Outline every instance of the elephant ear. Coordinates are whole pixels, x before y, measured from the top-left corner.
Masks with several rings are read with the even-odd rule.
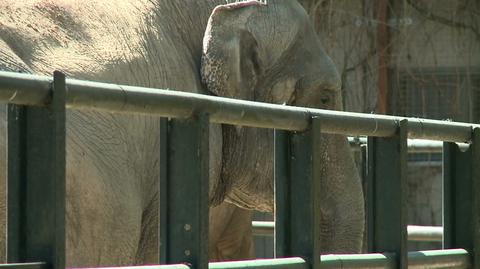
[[[249,29],[248,23],[251,17],[258,15],[258,9],[266,4],[258,1],[243,1],[224,5],[217,6],[213,11],[209,19],[203,41],[203,49],[201,67],[201,72],[202,80],[211,94],[226,97],[248,100],[253,100],[255,96],[254,89],[263,69],[257,41],[252,33]]]

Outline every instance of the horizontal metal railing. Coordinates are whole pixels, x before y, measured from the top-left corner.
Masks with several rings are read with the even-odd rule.
[[[468,252],[462,249],[451,249],[447,250],[436,250],[409,252],[408,257],[408,269],[437,269],[448,268],[465,269],[471,267],[470,258]],[[344,254],[340,255],[336,254],[321,255],[321,263],[322,269],[341,269],[345,268],[354,269],[366,268],[371,269],[396,269],[395,255],[387,253],[382,254],[374,253],[369,254]],[[302,258],[296,257],[292,258],[262,259],[240,261],[218,262],[209,263],[209,269],[236,269],[251,268],[274,269],[309,269],[308,263]],[[192,268],[185,264],[178,264],[176,265],[142,266],[114,267],[104,267],[95,269],[111,269],[115,268],[122,269],[187,269]]]
[[[135,113],[156,115],[165,117],[188,118],[199,112],[204,112],[209,114],[211,122],[266,128],[272,128],[297,131],[308,129],[312,115],[322,120],[322,132],[360,136],[388,137],[395,134],[399,121],[407,118],[382,115],[336,111],[278,105],[218,97],[192,93],[85,81],[66,79],[67,89],[66,105],[70,108],[99,110],[122,113]],[[48,104],[51,95],[50,88],[52,77],[6,72],[0,71],[0,102],[7,102],[13,104],[40,106]],[[473,127],[480,127],[480,125],[415,118],[408,118],[409,122],[408,129],[409,138],[425,139],[455,142],[471,142],[471,132]]]
[[[451,249],[447,250],[438,250],[422,251],[408,252],[408,268],[411,269],[455,268],[459,269],[466,268],[470,268],[471,264],[468,252],[462,249]],[[334,269],[347,268],[352,269],[357,268],[392,269],[397,268],[395,255],[386,253],[382,254],[369,254],[337,255],[322,255],[321,259],[322,269]]]
[[[149,265],[135,266],[131,266],[111,267],[78,267],[74,269],[81,269],[79,268],[85,269],[89,268],[91,269],[95,268],[96,269],[112,269],[116,268],[127,269],[189,269],[192,267],[187,264],[170,264],[166,265]]]
[[[443,149],[443,142],[439,141],[423,139],[408,139],[407,141],[408,153],[436,153],[441,154]],[[351,146],[358,146],[367,144],[367,137],[348,137],[348,140]],[[459,147],[463,149],[467,149],[469,145],[465,143],[459,143]]]
[[[408,225],[407,228],[408,236],[407,236],[409,241],[433,242],[442,242],[443,238],[443,227],[439,226],[424,226],[412,225]]]
[[[407,229],[408,235],[408,241],[434,242],[442,242],[443,234],[443,228],[440,226],[428,226],[408,225]],[[252,231],[254,235],[259,236],[266,236],[273,237],[274,235],[275,223],[272,221],[252,221]]]
[[[275,222],[273,221],[252,221],[252,229],[253,235],[258,236],[267,236],[272,237],[274,236]]]
[[[0,268],[3,269],[47,269],[49,268],[47,264],[43,262],[37,262],[35,263],[14,263],[0,264]]]
[[[293,258],[287,258],[267,259],[249,260],[241,261],[223,262],[219,262],[209,263],[209,269],[238,269],[247,268],[278,269],[308,269],[309,267],[308,263],[302,258],[295,257]]]
[[[64,127],[65,115],[62,108],[87,109],[123,113],[134,113],[186,119],[194,116],[208,114],[190,121],[174,122],[169,126],[178,132],[169,137],[178,145],[189,139],[194,141],[188,145],[200,156],[192,159],[192,169],[176,168],[180,160],[172,157],[170,165],[176,174],[168,183],[172,183],[184,176],[181,172],[188,171],[185,182],[177,184],[184,186],[193,182],[195,186],[188,194],[198,194],[207,175],[204,163],[195,160],[208,155],[208,149],[201,148],[209,140],[206,131],[209,122],[294,131],[307,131],[313,138],[297,136],[294,141],[296,149],[312,149],[311,145],[319,145],[319,132],[372,137],[371,160],[381,163],[382,170],[372,170],[374,176],[380,178],[386,175],[393,175],[393,185],[383,184],[377,190],[387,189],[390,200],[380,191],[376,193],[374,204],[387,200],[390,204],[381,208],[375,208],[380,214],[376,220],[378,249],[371,252],[393,251],[397,254],[335,255],[322,255],[321,266],[327,268],[393,268],[397,266],[413,268],[469,268],[470,256],[478,254],[461,249],[413,252],[407,253],[405,249],[404,214],[401,210],[405,198],[395,194],[404,194],[403,175],[404,170],[405,142],[409,138],[468,143],[480,140],[479,125],[423,119],[323,110],[245,101],[184,92],[74,80],[66,80],[57,72],[55,76],[55,92],[51,88],[52,77],[13,73],[0,71],[0,103],[47,107],[50,111],[40,111],[38,118],[49,124],[48,128],[39,124],[28,127],[36,130],[58,128],[42,134],[57,152],[50,156],[48,147],[42,155],[29,153],[28,157],[36,161],[49,157],[48,164],[55,163],[56,158],[63,160],[62,143],[55,140],[58,135],[65,136]],[[167,246],[175,250],[173,263],[186,261],[182,257],[195,255],[193,262],[201,268],[207,267],[205,249],[198,244],[206,233],[203,222],[209,214],[201,214],[188,219],[196,222],[199,228],[195,235],[195,240],[191,239],[193,231],[187,230],[190,235],[182,237],[181,241],[168,241]],[[309,268],[318,266],[318,258],[313,258],[314,253],[319,253],[317,244],[307,237],[301,237],[309,241],[307,248],[314,251],[304,257],[308,263],[297,258],[227,263],[211,263],[210,268],[245,268],[250,267]],[[59,190],[44,196],[49,198],[47,202],[38,206],[39,212],[57,201],[62,204],[57,206],[55,213],[59,213],[64,203],[64,190],[57,183],[65,184],[60,163],[52,181],[48,169],[41,170],[47,175],[40,180],[30,179],[29,184],[33,182],[41,187],[44,180]],[[456,156],[455,143],[446,143],[453,167],[464,164],[477,178],[480,173],[469,164],[479,156],[477,151],[465,157],[467,162]],[[52,235],[43,238],[48,244],[58,244],[58,252],[48,256],[54,268],[63,268],[64,251],[63,240],[52,240]],[[56,215],[51,217],[43,223],[58,223],[59,230],[53,232],[63,237],[63,217]],[[285,146],[293,134],[277,132],[279,144]],[[287,210],[291,214],[306,207],[296,201],[284,200],[296,204]],[[190,200],[196,205],[206,197],[202,189],[201,194],[181,201]],[[313,186],[312,174],[299,176],[307,186]],[[177,153],[181,157],[193,157],[192,151],[181,148]],[[25,141],[30,142],[31,136],[25,139],[19,135],[16,145],[23,150]],[[392,155],[391,160],[382,159],[378,153],[385,149]],[[172,209],[179,208],[181,203],[173,198],[169,202]],[[18,128],[11,133],[21,134],[23,122],[14,121]],[[27,124],[35,123],[36,115],[29,113]],[[288,155],[283,156],[282,150],[276,158],[280,160],[292,160]],[[309,152],[306,160],[319,157],[318,152]],[[466,188],[478,186],[467,181],[462,187]],[[26,199],[30,206],[43,201]],[[450,200],[459,201],[455,193],[450,193]],[[392,230],[396,232],[390,243],[388,234]],[[169,268],[186,268],[185,265],[169,265]],[[34,167],[29,167],[28,175],[35,175]],[[474,208],[478,203],[471,203],[462,208]],[[472,229],[462,235],[476,233],[479,229]],[[391,169],[385,169],[386,164],[397,164]],[[189,241],[193,242],[188,250],[183,248]],[[208,212],[208,204],[199,208]],[[35,227],[36,223],[30,222],[28,228]],[[176,136],[186,134],[181,141]],[[23,206],[23,200],[13,201]],[[304,254],[291,254],[285,256],[302,256]],[[59,117],[50,118],[50,112]],[[307,229],[312,232],[316,224]],[[287,240],[296,240],[294,235]],[[281,225],[291,225],[280,221]],[[374,161],[371,167],[377,167]],[[310,162],[307,169],[312,169]],[[452,207],[459,207],[455,202]],[[170,213],[178,213],[171,209]],[[468,227],[476,227],[474,223]],[[48,188],[41,190],[47,192]]]
[[[408,139],[407,144],[409,153],[442,153],[443,145],[443,141],[438,141],[422,139]],[[348,140],[351,146],[358,146],[367,144],[367,137],[348,137]],[[464,145],[467,146],[469,145]]]

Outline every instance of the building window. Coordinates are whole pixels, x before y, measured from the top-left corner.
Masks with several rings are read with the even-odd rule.
[[[391,80],[393,89],[392,100],[392,114],[402,116],[429,118],[443,120],[451,119],[450,120],[466,122],[479,122],[480,118],[480,72],[472,72],[472,70],[453,68],[448,68],[440,69],[418,69],[396,70],[392,72]]]

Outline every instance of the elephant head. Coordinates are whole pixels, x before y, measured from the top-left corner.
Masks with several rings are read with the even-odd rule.
[[[226,97],[272,103],[327,109],[342,110],[342,104],[339,75],[331,59],[326,55],[305,11],[296,1],[290,0],[270,1],[266,4],[256,1],[247,1],[218,6],[213,11],[209,19],[203,42],[202,67],[202,79],[211,94]],[[273,211],[273,132],[269,130],[224,125],[222,130],[223,142],[222,167],[213,202],[224,199],[245,208],[269,211]],[[325,135],[324,141],[326,150],[323,164],[322,190],[328,190],[322,196],[322,242],[325,252],[356,252],[360,251],[364,223],[363,214],[363,196],[359,178],[345,137],[337,135]]]
[[[256,101],[331,109],[341,109],[340,80],[338,73],[331,59],[326,55],[314,30],[309,21],[309,17],[297,1],[270,1],[268,5],[255,1],[240,2],[219,6],[214,9],[210,17],[204,39],[202,65],[202,78],[211,93],[220,96]]]

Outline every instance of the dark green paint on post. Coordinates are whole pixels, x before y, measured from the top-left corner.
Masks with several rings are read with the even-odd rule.
[[[10,105],[8,109],[8,194],[7,262],[45,262],[54,269],[60,269],[65,268],[65,168],[66,164],[65,155],[65,99],[66,93],[65,76],[57,70],[54,74],[52,97],[49,104],[45,107],[22,107]]]
[[[17,263],[21,261],[25,255],[22,252],[22,248],[25,241],[24,231],[25,209],[26,165],[26,148],[26,118],[25,116],[27,107],[23,106],[9,104],[7,107],[7,133],[7,141],[8,145],[7,158],[7,210],[7,254],[6,261],[9,263]]]
[[[209,179],[209,121],[207,115],[200,115],[197,117],[185,120],[170,120],[168,128],[167,181],[167,236],[167,263],[171,264],[180,263],[188,263],[199,269],[208,269],[208,228],[209,210],[208,205]]]
[[[313,117],[311,130],[300,133],[288,133],[281,131],[275,131],[275,215],[276,228],[275,233],[276,257],[292,257],[297,256],[305,258],[312,268],[319,268],[320,264],[320,189],[321,155],[322,151],[321,140],[320,120]]]
[[[480,129],[474,128],[472,138],[472,143],[467,150],[462,151],[457,144],[448,142],[444,143],[443,170],[443,202],[444,200],[443,213],[444,238],[443,245],[444,248],[463,248],[468,251],[472,260],[473,268],[480,268],[480,180]]]
[[[291,218],[290,213],[290,202],[289,182],[290,168],[289,163],[290,149],[289,132],[287,131],[275,129],[274,132],[274,193],[275,207],[274,211],[275,215],[275,227],[274,231],[275,235],[274,242],[275,247],[274,250],[274,256],[277,258],[287,257],[290,252],[290,236],[291,232],[289,223]]]
[[[160,177],[159,204],[160,202],[159,209],[159,258],[160,264],[167,264],[167,252],[168,246],[167,242],[168,228],[168,224],[167,220],[168,216],[168,201],[167,197],[168,185],[167,173],[168,167],[168,131],[168,118],[161,118],[160,121]]]
[[[399,127],[395,136],[382,138],[378,137],[368,137],[368,151],[367,206],[368,252],[386,252],[395,253],[398,266],[399,269],[404,269],[408,268],[407,259],[407,225],[406,220],[407,214],[406,199],[407,195],[406,191],[407,161],[407,121],[403,120],[399,122]]]

